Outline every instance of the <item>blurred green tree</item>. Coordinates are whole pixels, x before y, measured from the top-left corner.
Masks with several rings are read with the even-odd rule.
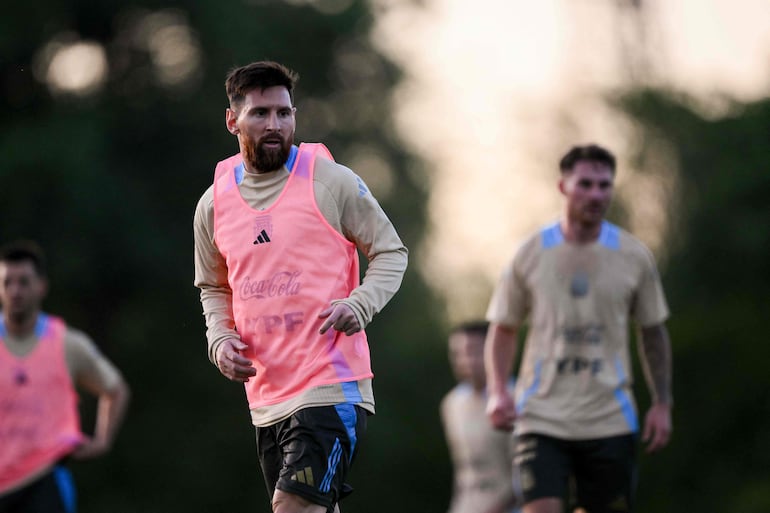
[[[758,513],[770,510],[770,492],[766,485],[770,477],[770,392],[767,386],[766,365],[770,350],[764,343],[764,323],[770,316],[770,303],[766,297],[770,284],[770,202],[770,173],[767,166],[770,155],[770,100],[734,105],[726,115],[708,119],[697,112],[691,99],[662,91],[637,91],[623,99],[620,106],[640,124],[641,132],[638,158],[644,159],[663,145],[673,151],[680,184],[678,198],[672,209],[672,229],[668,245],[669,256],[664,277],[673,314],[669,323],[674,349],[674,437],[670,447],[657,456],[642,458],[638,511],[735,511]]]
[[[387,99],[399,71],[373,49],[367,38],[372,14],[363,0],[299,2],[249,1],[226,4],[213,1],[43,2],[7,5],[0,23],[0,241],[23,237],[38,240],[50,257],[52,289],[45,306],[90,334],[124,372],[135,393],[126,425],[113,452],[103,460],[73,464],[80,492],[80,511],[142,512],[268,510],[243,390],[223,379],[206,360],[204,326],[192,278],[192,217],[196,201],[212,180],[214,163],[238,150],[234,139],[224,130],[224,76],[229,68],[263,58],[277,59],[298,71],[298,140],[325,142],[339,160],[363,175],[412,251],[418,248],[425,223],[425,192],[419,185],[420,163],[403,149],[394,134]],[[439,313],[443,307],[412,269],[397,296],[368,330],[373,353],[379,414],[374,418],[352,481],[358,491],[349,499],[350,509],[373,512],[398,510],[408,504],[416,511],[440,511],[448,500],[450,475],[436,410],[440,395],[449,385]],[[411,488],[405,473],[421,481]]]

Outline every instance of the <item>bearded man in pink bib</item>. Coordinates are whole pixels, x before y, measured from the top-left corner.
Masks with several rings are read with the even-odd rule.
[[[335,162],[327,148],[319,143],[294,145],[295,111],[292,98],[297,74],[277,62],[261,61],[234,69],[228,74],[225,85],[229,103],[225,116],[227,130],[237,138],[240,152],[217,163],[212,184],[199,199],[194,218],[195,278],[206,323],[209,359],[227,379],[243,383],[256,433],[259,461],[275,513],[338,512],[338,501],[352,490],[345,480],[365,432],[367,416],[375,413],[369,347],[364,329],[399,289],[407,264],[407,250],[394,227],[362,179],[350,169]],[[362,281],[359,271],[358,250],[368,258],[368,267]]]

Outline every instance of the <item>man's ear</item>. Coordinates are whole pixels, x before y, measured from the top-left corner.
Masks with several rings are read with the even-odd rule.
[[[236,135],[240,132],[237,126],[237,119],[238,117],[236,112],[230,108],[226,108],[226,128],[231,134]]]
[[[563,177],[559,180],[558,185],[559,191],[564,195],[566,195],[566,182],[564,177]]]

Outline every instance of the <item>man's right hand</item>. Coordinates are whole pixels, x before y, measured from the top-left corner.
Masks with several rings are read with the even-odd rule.
[[[246,349],[248,346],[242,342],[236,339],[226,339],[217,349],[216,360],[217,366],[221,373],[230,380],[246,383],[249,378],[256,375],[256,370],[251,361],[241,356],[240,352]]]
[[[501,430],[511,431],[513,429],[516,416],[515,405],[511,396],[507,392],[490,393],[487,403],[486,412],[489,419],[494,428]]]

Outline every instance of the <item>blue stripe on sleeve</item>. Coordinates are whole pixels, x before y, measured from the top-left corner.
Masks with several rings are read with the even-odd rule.
[[[560,226],[558,222],[553,224],[546,227],[541,230],[541,235],[542,245],[544,249],[548,249],[559,245],[564,242],[563,234],[561,232]]]
[[[292,145],[290,149],[290,153],[285,165],[287,169],[291,172],[293,168],[298,152],[298,148],[296,145]]]
[[[639,430],[638,418],[632,402],[627,392],[623,387],[627,380],[621,359],[618,355],[615,360],[615,366],[619,381],[618,387],[615,389],[614,393],[615,397],[619,404],[623,415],[630,429],[635,433]]]
[[[40,311],[37,318],[35,328],[35,336],[39,338],[43,336],[48,325],[49,316],[41,312]]]
[[[529,398],[536,392],[540,385],[542,368],[542,360],[538,360],[535,365],[535,375],[534,379],[532,383],[524,392],[522,396],[516,405],[517,410],[517,414],[523,411]]]
[[[236,184],[240,184],[242,182],[244,174],[244,164],[242,161],[241,163],[237,165],[234,169],[234,174],[235,182]]]
[[[599,238],[599,243],[609,249],[616,250],[620,250],[620,233],[618,227],[605,220],[602,224],[601,230]]]

